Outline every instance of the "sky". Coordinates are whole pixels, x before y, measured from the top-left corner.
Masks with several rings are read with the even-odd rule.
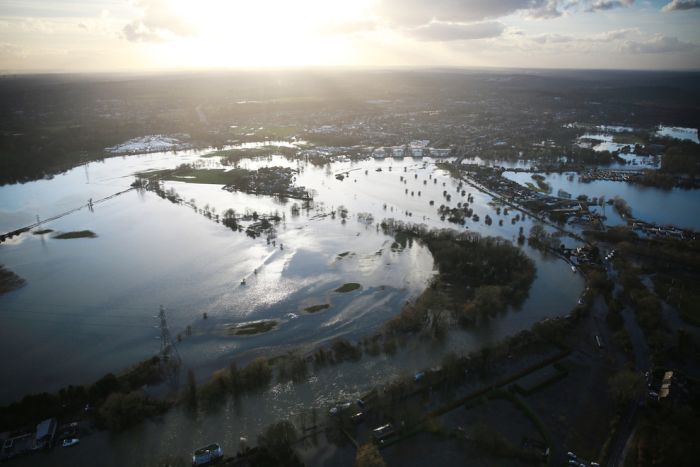
[[[0,0],[0,72],[83,72],[322,67],[484,67],[604,69],[700,69],[700,0],[242,0]]]

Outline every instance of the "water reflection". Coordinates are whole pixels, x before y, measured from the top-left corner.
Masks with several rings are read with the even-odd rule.
[[[2,403],[31,391],[53,390],[68,384],[87,382],[156,353],[158,344],[154,318],[160,304],[166,305],[172,333],[177,335],[190,325],[193,333],[178,345],[184,362],[202,377],[236,359],[239,363],[260,354],[270,355],[295,348],[308,348],[338,336],[358,338],[374,332],[407,301],[419,295],[432,275],[432,256],[418,241],[405,248],[392,248],[393,239],[383,234],[376,223],[389,217],[439,228],[467,229],[514,240],[521,226],[527,233],[533,221],[527,217],[513,223],[514,212],[497,214],[491,198],[471,188],[471,206],[481,217],[490,212],[494,225],[469,220],[462,226],[440,220],[436,207],[466,202],[455,180],[436,168],[433,160],[400,159],[341,161],[324,168],[279,157],[241,161],[241,166],[282,165],[299,168],[298,183],[316,192],[315,206],[292,216],[293,201],[222,191],[219,186],[166,182],[185,199],[223,211],[231,207],[238,211],[279,212],[284,219],[277,227],[277,241],[285,244],[284,250],[234,232],[187,207],[162,200],[151,193],[133,191],[95,207],[94,212],[83,210],[49,224],[52,229],[67,231],[89,228],[98,234],[98,238],[67,241],[24,234],[21,242],[0,246],[0,262],[27,279],[28,286],[0,299],[0,317],[4,330],[0,353],[16,355],[0,369],[3,384]],[[352,398],[374,384],[438,363],[446,351],[470,352],[528,328],[541,318],[568,314],[582,290],[582,278],[572,274],[565,263],[524,246],[537,265],[537,277],[521,310],[510,310],[480,328],[454,332],[439,346],[412,341],[394,357],[366,357],[358,364],[341,364],[312,375],[306,384],[279,384],[270,391],[228,402],[224,409],[194,419],[178,410],[119,435],[99,434],[84,439],[80,450],[54,452],[51,462],[67,461],[75,465],[91,465],[104,448],[115,454],[102,465],[136,465],[168,455],[187,456],[193,448],[216,439],[229,452],[236,452],[239,436],[254,434],[269,423],[312,406],[323,408],[333,401]],[[100,198],[128,186],[137,171],[174,167],[182,163],[200,160],[196,152],[115,158],[89,165],[89,181],[82,167],[51,179],[0,188],[0,209],[16,214],[11,223],[36,214],[47,216],[90,198]],[[278,320],[277,328],[265,334],[244,337],[229,335],[225,330],[232,324],[261,319]],[[361,283],[361,289],[345,295],[334,291],[345,282]],[[346,223],[328,214],[342,205],[350,211]],[[331,307],[315,314],[305,313],[306,306],[328,303]],[[350,175],[341,182],[333,176],[341,171]],[[32,456],[35,466],[49,460]],[[218,162],[207,157],[208,166]]]
[[[337,162],[326,168],[276,156],[241,161],[241,166],[284,165],[300,169],[296,181],[317,193],[313,208],[292,216],[293,201],[224,191],[219,186],[166,182],[185,199],[223,211],[227,209],[279,212],[284,219],[277,227],[277,241],[285,245],[284,250],[225,228],[185,206],[175,205],[150,193],[133,191],[96,206],[93,213],[82,209],[47,226],[62,231],[89,229],[99,234],[97,238],[63,241],[24,234],[18,244],[4,244],[0,249],[0,262],[29,281],[26,287],[0,299],[2,321],[8,337],[0,342],[0,351],[14,354],[19,347],[27,350],[1,368],[4,384],[0,399],[7,402],[29,391],[55,390],[64,385],[88,382],[109,371],[117,371],[158,351],[153,316],[163,303],[174,336],[191,326],[194,334],[180,343],[182,358],[202,376],[236,358],[244,360],[263,353],[316,344],[340,335],[355,339],[371,332],[398,310],[403,302],[419,295],[433,273],[431,255],[420,243],[399,252],[391,249],[392,240],[376,227],[381,219],[390,217],[433,227],[469,229],[514,240],[520,227],[529,232],[531,218],[512,223],[513,213],[496,215],[491,198],[472,189],[472,207],[482,218],[487,212],[495,219],[492,226],[469,220],[462,227],[440,220],[435,210],[441,204],[453,206],[466,201],[456,183],[430,159],[392,159]],[[113,158],[96,163],[81,167],[50,179],[0,188],[0,209],[21,216],[47,216],[93,198],[98,199],[129,186],[136,171],[176,167],[181,163],[202,160],[196,151]],[[548,260],[526,247],[526,252],[536,260],[539,273],[523,309],[493,321],[491,333],[495,340],[530,326],[536,319],[568,313],[581,291],[581,278],[572,275],[564,263]],[[228,336],[226,326],[259,319],[278,319],[278,327],[269,333],[244,338]],[[346,282],[359,282],[363,289],[345,295],[333,290]],[[342,205],[350,211],[345,223],[326,214]],[[306,306],[328,303],[330,308],[314,315],[304,312]],[[333,177],[339,171],[350,174],[343,182]],[[478,331],[467,342],[479,345]],[[412,367],[426,361],[410,358]],[[207,164],[216,166],[216,158],[206,158]],[[31,365],[36,371],[22,371]]]

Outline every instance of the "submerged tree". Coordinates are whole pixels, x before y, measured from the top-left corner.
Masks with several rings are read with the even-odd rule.
[[[192,369],[188,369],[187,374],[187,383],[184,396],[184,401],[187,407],[191,409],[196,409],[197,405],[197,390],[196,381],[194,373]]]

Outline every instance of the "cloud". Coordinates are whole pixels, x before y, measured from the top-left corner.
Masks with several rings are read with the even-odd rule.
[[[561,44],[568,43],[591,44],[610,44],[616,41],[637,37],[641,35],[639,29],[635,28],[629,28],[625,29],[621,29],[608,31],[601,33],[589,35],[582,35],[578,36],[565,34],[551,33],[544,33],[524,36],[524,39],[540,44]]]
[[[404,31],[409,35],[419,40],[426,41],[447,41],[470,40],[497,37],[501,35],[505,29],[505,25],[502,22],[492,21],[473,23],[461,23],[439,22],[434,21],[425,25]]]
[[[432,22],[453,23],[467,23],[501,18],[513,14],[518,13],[528,18],[539,19],[557,18],[568,12],[594,12],[632,6],[635,0],[379,0],[377,14],[393,26],[415,27]],[[700,0],[673,0],[685,3],[700,2]]]
[[[556,18],[562,16],[562,11],[570,8],[576,5],[577,0],[548,0],[546,3],[538,7],[526,10],[526,16],[538,19],[543,19]]]
[[[634,28],[627,28],[625,29],[620,29],[608,31],[590,36],[588,39],[592,41],[601,42],[609,42],[641,35],[640,29]]]
[[[641,41],[627,41],[622,44],[621,51],[634,54],[658,54],[679,53],[690,52],[698,49],[698,45],[691,43],[682,41],[675,37],[671,37],[660,34],[656,34],[647,40]]]
[[[540,44],[557,44],[564,43],[573,42],[577,40],[574,36],[557,34],[540,34],[528,37],[533,41]]]
[[[627,28],[589,35],[578,36],[562,34],[544,34],[521,36],[516,44],[520,49],[535,51],[539,46],[542,50],[557,51],[564,53],[607,54],[641,55],[646,54],[679,54],[691,52],[700,49],[700,45],[682,41],[675,37],[658,34],[648,35],[636,28]]]
[[[604,10],[610,10],[623,7],[627,7],[631,6],[634,2],[634,0],[596,0],[586,8],[586,12],[592,12]]]
[[[673,0],[660,9],[664,12],[679,11],[700,8],[700,0]]]
[[[122,30],[124,37],[128,40],[134,42],[144,42],[159,41],[178,36],[188,36],[193,35],[196,31],[192,24],[184,17],[176,13],[168,3],[167,0],[136,0],[134,5],[142,11],[141,17],[125,25]]]
[[[532,11],[555,8],[560,2],[556,0],[501,0],[497,1],[491,0],[380,0],[378,7],[378,14],[394,25],[410,26],[414,27],[428,23],[432,21],[443,22],[465,23],[497,18],[509,15],[518,11]]]
[[[26,48],[16,44],[4,42],[0,42],[0,57],[7,57],[11,56],[16,57],[27,57],[27,52]]]
[[[31,17],[21,20],[20,25],[23,31],[38,34],[52,34],[56,32],[57,28],[56,26],[61,23],[55,20]]]

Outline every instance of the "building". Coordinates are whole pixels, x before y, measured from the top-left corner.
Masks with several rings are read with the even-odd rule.
[[[36,430],[34,445],[34,449],[42,449],[50,447],[53,441],[56,432],[57,426],[57,421],[54,417],[43,421],[37,425]]]

